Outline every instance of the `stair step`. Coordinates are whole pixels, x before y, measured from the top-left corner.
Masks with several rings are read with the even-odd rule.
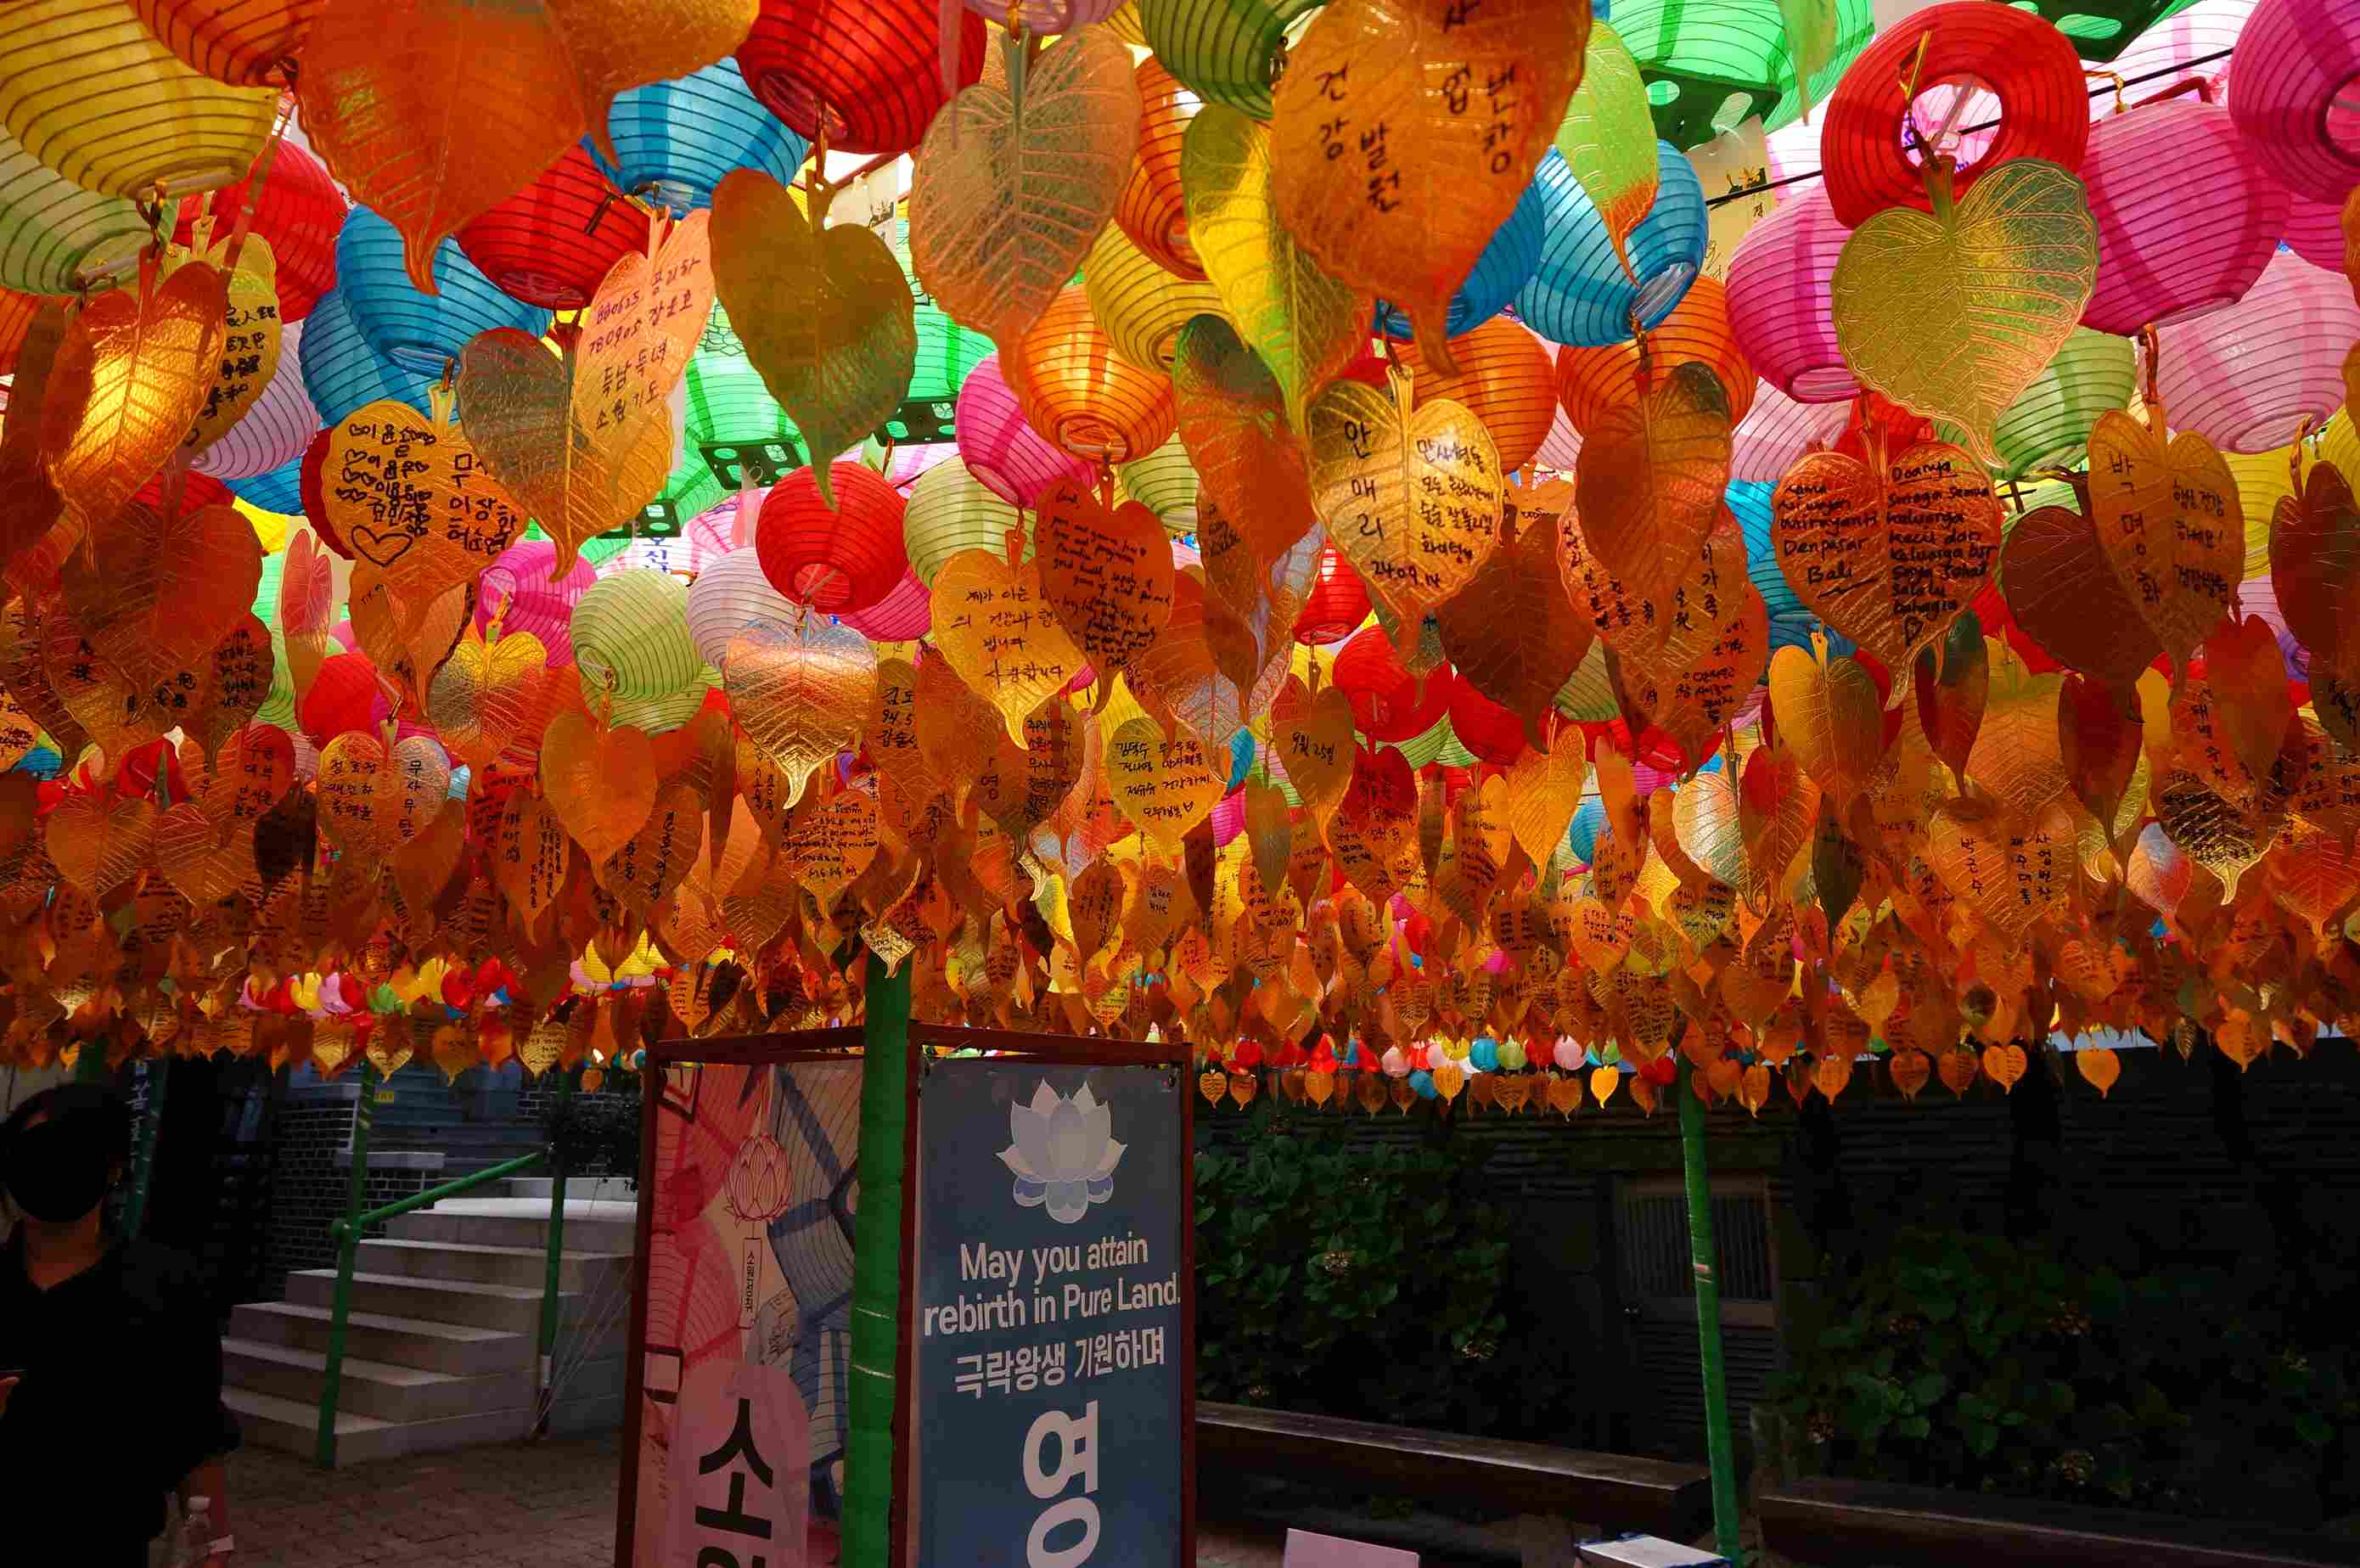
[[[600,1201],[636,1203],[637,1190],[635,1182],[626,1178],[570,1178],[567,1189],[569,1203],[578,1201]],[[506,1179],[507,1197],[537,1199],[546,1203],[552,1194],[553,1179],[546,1176]]]
[[[340,1410],[336,1421],[338,1469],[376,1460],[522,1438],[530,1429],[533,1417],[529,1406],[415,1421],[388,1421]],[[315,1406],[242,1387],[224,1387],[222,1400],[238,1417],[245,1440],[261,1446],[310,1456],[315,1450],[318,1417]]]
[[[546,1201],[517,1209],[477,1212],[452,1207],[470,1201],[452,1200],[430,1209],[394,1217],[386,1224],[388,1234],[400,1239],[451,1242],[529,1248],[538,1255],[545,1249],[548,1225]],[[613,1204],[566,1204],[564,1241],[567,1250],[630,1255],[636,1247],[636,1216],[630,1212],[616,1218]]]
[[[490,1375],[457,1376],[357,1356],[348,1353],[340,1363],[339,1410],[394,1422],[436,1420],[524,1406],[534,1398],[534,1376],[530,1367],[517,1367]],[[326,1354],[317,1351],[232,1337],[222,1342],[226,1385],[315,1407],[324,1392]]]
[[[350,1307],[354,1310],[533,1333],[538,1332],[542,1293],[540,1288],[471,1281],[419,1278],[404,1275],[355,1272]],[[333,1305],[336,1272],[325,1269],[294,1271],[287,1277],[288,1299],[323,1307]],[[580,1292],[560,1292],[561,1323],[578,1319],[585,1299]]]
[[[346,1315],[346,1356],[359,1356],[374,1362],[461,1376],[499,1373],[532,1367],[535,1340],[532,1333],[355,1310]],[[290,1301],[242,1303],[233,1308],[229,1331],[241,1339],[323,1354],[329,1339],[331,1313],[329,1305]]]
[[[402,1237],[363,1240],[358,1250],[359,1264],[374,1272],[434,1279],[503,1284],[538,1288],[545,1283],[548,1260],[545,1246],[505,1245],[466,1241]],[[559,1255],[560,1290],[580,1291],[593,1288],[613,1278],[631,1262],[629,1253],[564,1250]]]

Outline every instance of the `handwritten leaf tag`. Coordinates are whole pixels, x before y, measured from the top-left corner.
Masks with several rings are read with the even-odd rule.
[[[110,519],[171,455],[203,409],[218,367],[227,303],[223,274],[204,263],[188,263],[152,288],[126,287],[98,296],[72,318],[51,373],[63,386],[91,389],[79,406],[71,397],[49,399],[41,410],[42,449],[49,476],[70,514],[88,526]]]
[[[1316,821],[1325,824],[1344,796],[1353,776],[1355,723],[1349,696],[1338,686],[1324,686],[1315,696],[1299,680],[1290,677],[1272,707],[1273,744],[1278,762]]]
[[[1395,748],[1357,753],[1349,787],[1328,825],[1328,839],[1339,869],[1350,883],[1373,903],[1381,904],[1415,880],[1423,880],[1418,841],[1418,791],[1407,762]]]
[[[1576,608],[1589,609],[1610,641],[1630,650],[1659,645],[1670,629],[1667,616],[1655,624],[1621,629],[1599,618],[1599,608],[1584,599],[1624,600],[1660,615],[1721,517],[1732,455],[1730,405],[1726,390],[1710,368],[1686,361],[1653,380],[1638,399],[1612,406],[1586,438],[1576,466],[1576,519],[1590,553],[1608,579],[1598,593],[1588,595],[1568,577]]]
[[[475,577],[525,532],[525,514],[479,458],[468,432],[389,398],[362,406],[332,431],[321,490],[326,522],[405,604],[423,607],[452,587]],[[290,638],[313,628],[288,626]]]
[[[1024,719],[1047,697],[1063,690],[1084,667],[1085,658],[1051,609],[1035,563],[1014,566],[988,551],[960,552],[940,569],[932,587],[933,633],[937,648],[966,685],[999,710],[1011,740],[1025,746]]]
[[[204,402],[183,440],[186,447],[200,452],[214,443],[251,410],[273,378],[280,358],[282,337],[275,262],[269,245],[259,234],[246,236],[234,269],[226,265],[228,242],[224,239],[202,258],[223,274],[225,287],[224,322],[219,360]]]
[[[1153,642],[1172,617],[1175,571],[1169,540],[1154,514],[1134,500],[1109,509],[1082,484],[1068,477],[1052,486],[1039,497],[1034,532],[1035,564],[1044,598],[1058,621],[1102,682],[1109,682]]]
[[[1807,650],[1791,645],[1778,649],[1769,663],[1769,694],[1780,740],[1842,811],[1869,782],[1884,749],[1882,702],[1873,676],[1850,657],[1818,658]]]
[[[786,805],[799,801],[815,768],[849,746],[875,702],[879,666],[874,648],[861,633],[816,615],[803,615],[792,627],[766,620],[753,623],[729,643],[724,665],[725,685],[738,725],[762,753],[783,771],[789,782]]]
[[[1929,826],[1927,846],[1931,865],[1953,895],[2013,950],[2020,948],[2037,923],[2069,909],[2079,868],[2072,818],[2061,801],[2054,798],[2030,816],[2018,816],[1994,801],[1962,798],[1944,802]]]
[[[1491,551],[1459,591],[1438,607],[1436,613],[1444,651],[1462,678],[1479,693],[1519,716],[1535,751],[1548,744],[1542,722],[1590,650],[1593,633],[1589,620],[1574,613],[1557,567],[1557,540],[1553,519],[1543,513]],[[1571,487],[1555,480],[1550,488],[1570,493]]]
[[[337,842],[365,861],[380,861],[411,839],[438,814],[447,795],[451,770],[441,748],[429,737],[414,736],[395,742],[389,750],[377,735],[354,730],[335,737],[322,752],[315,784],[321,823]]]
[[[1226,771],[1215,772],[1205,742],[1183,724],[1167,730],[1152,718],[1142,715],[1125,721],[1108,738],[1104,762],[1109,787],[1118,806],[1147,839],[1166,854],[1177,853],[1189,831],[1207,819],[1226,788]]]
[[[2333,463],[2321,462],[2311,466],[2300,495],[2279,497],[2273,513],[2269,548],[2270,580],[2288,628],[2318,663],[2347,678],[2360,676],[2360,618],[2351,611],[2360,600],[2360,512],[2346,477]]]
[[[549,805],[595,868],[601,866],[638,833],[653,809],[659,786],[652,744],[647,733],[628,726],[603,727],[581,708],[572,707],[559,713],[545,731],[541,745],[541,783]]]
[[[2009,530],[1999,562],[2003,596],[2019,629],[2053,659],[2114,686],[2127,689],[2163,651],[2151,628],[2111,564],[2093,521],[2067,506],[2049,506],[2025,514]]]
[[[2244,514],[2234,477],[2212,444],[2193,432],[2181,432],[2167,444],[2160,432],[2120,411],[2102,414],[2090,437],[2091,510],[2106,558],[2165,652],[2182,664],[2231,612],[2244,567]]]
[[[247,616],[258,586],[262,553],[253,527],[234,507],[224,505],[182,511],[171,499],[133,502],[93,522],[88,549],[72,552],[60,568],[62,600],[90,642],[137,688],[150,688],[201,663],[236,623]]]
[[[1263,571],[1319,523],[1310,489],[1306,452],[1289,414],[1284,389],[1262,359],[1221,317],[1200,314],[1183,325],[1176,338],[1172,369],[1177,433],[1205,494]]]

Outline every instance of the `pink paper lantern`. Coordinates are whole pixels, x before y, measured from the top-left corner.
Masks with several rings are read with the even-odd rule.
[[[485,627],[505,598],[508,606],[502,624],[504,631],[530,633],[543,643],[551,667],[573,663],[570,621],[574,607],[598,578],[595,565],[579,558],[560,580],[551,580],[555,558],[555,543],[548,540],[526,540],[514,544],[482,573],[475,617],[479,629]]]
[[[2135,336],[2143,326],[2187,319],[2234,302],[2254,285],[2273,254],[2287,214],[2286,194],[2266,176],[2224,107],[2184,97],[2158,103],[2098,121],[2092,129],[2081,173],[2099,237],[2100,262],[2094,293],[2081,319],[2085,325],[2117,335]]]
[[[2144,97],[2163,93],[2180,81],[2200,78],[2212,82],[2214,102],[2222,102],[2231,60],[2224,57],[2236,44],[2258,0],[2199,0],[2147,27],[2108,63],[2107,70],[2140,85],[2132,91]],[[2111,115],[2115,101],[2113,93],[2101,92],[2091,98],[2091,116],[2094,122]]]
[[[1830,446],[1845,427],[1850,408],[1844,403],[1805,403],[1797,401],[1765,381],[1757,386],[1753,406],[1732,432],[1732,457],[1731,476],[1733,480],[1764,483],[1775,482],[1813,441]]]
[[[1224,848],[1242,831],[1245,826],[1244,794],[1240,791],[1217,802],[1211,815],[1211,823],[1216,848]]]
[[[1742,350],[1761,378],[1802,403],[1843,402],[1860,389],[1837,342],[1830,305],[1832,275],[1850,230],[1837,221],[1824,189],[1814,187],[1786,202],[1746,233],[1731,261],[1727,281],[1728,314]]]
[[[2258,282],[2234,305],[2160,331],[2158,389],[2171,427],[2198,432],[2225,452],[2271,452],[2292,442],[2304,424],[2322,425],[2344,400],[2342,361],[2360,334],[2360,310],[2349,280],[2281,249],[2275,255]]]
[[[906,574],[899,584],[880,602],[867,609],[844,615],[842,622],[877,642],[911,641],[925,634],[931,628],[931,597],[929,587],[912,572]]]
[[[964,381],[956,404],[955,421],[959,455],[974,477],[993,493],[1013,505],[1028,508],[1051,485],[1063,478],[1089,479],[1095,472],[1089,462],[1061,450],[1032,428],[1001,373],[1000,356],[995,353],[979,362]]]
[[[1535,455],[1535,462],[1540,466],[1569,475],[1574,472],[1583,442],[1581,434],[1560,404],[1554,413],[1550,429]]]
[[[699,562],[698,570],[725,554],[752,543],[760,508],[770,490],[766,486],[737,493],[697,515],[683,532],[710,558]]]
[[[2234,58],[2229,112],[2265,168],[2291,192],[2315,200],[2340,203],[2360,180],[2360,111],[2351,97],[2355,78],[2360,78],[2360,0],[2260,0],[2239,38]]]
[[[2342,227],[2342,208],[2337,205],[2289,194],[2282,241],[2294,253],[2309,262],[2334,273],[2344,270],[2345,244]]]

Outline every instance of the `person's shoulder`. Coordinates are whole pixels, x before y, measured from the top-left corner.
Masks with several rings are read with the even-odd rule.
[[[126,1294],[167,1307],[186,1307],[193,1297],[201,1299],[206,1288],[206,1273],[197,1260],[186,1253],[145,1240],[136,1239],[121,1244],[119,1265]]]

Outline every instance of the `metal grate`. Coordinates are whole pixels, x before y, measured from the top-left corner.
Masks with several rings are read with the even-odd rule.
[[[1623,1190],[1617,1240],[1623,1266],[1624,1290],[1633,1298],[1693,1298],[1694,1281],[1684,1190],[1665,1190],[1653,1184],[1633,1183]],[[1711,1200],[1717,1266],[1724,1302],[1772,1302],[1775,1286],[1766,1191],[1754,1189],[1718,1192]]]

